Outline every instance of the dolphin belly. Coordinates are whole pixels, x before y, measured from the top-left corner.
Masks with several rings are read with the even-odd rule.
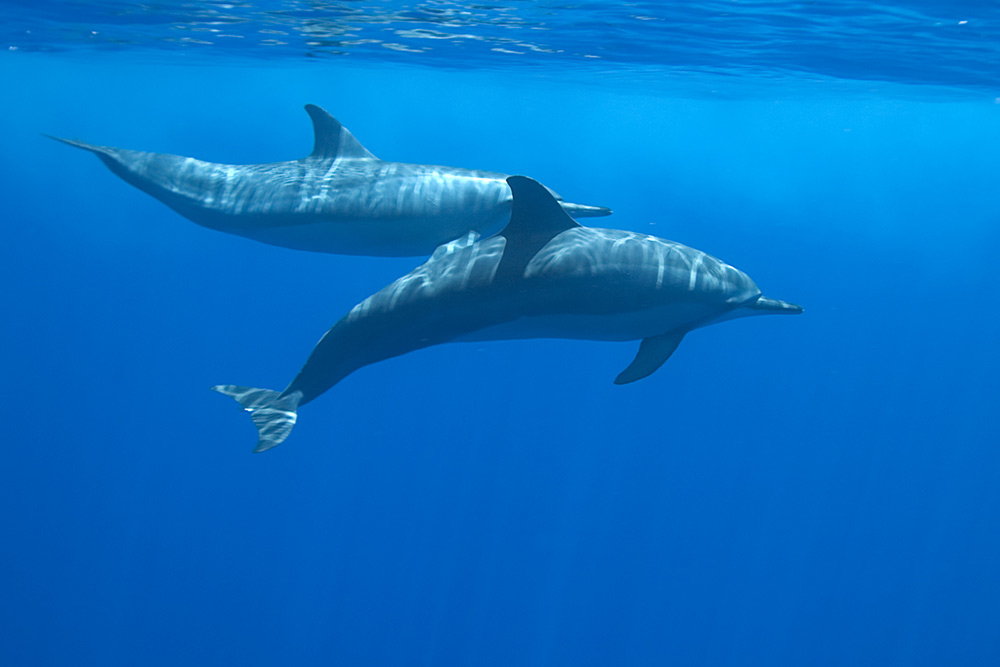
[[[499,206],[493,211],[485,211],[476,216],[458,217],[362,219],[356,218],[322,220],[296,224],[255,225],[226,231],[266,244],[298,250],[349,255],[407,257],[430,253],[436,247],[464,235],[471,229],[486,235],[493,234],[503,226],[509,214],[509,207]]]
[[[693,302],[685,302],[661,305],[636,311],[613,314],[575,313],[553,314],[523,317],[463,334],[455,338],[453,342],[478,342],[496,340],[547,338],[607,341],[624,341],[637,340],[659,335],[671,330],[697,328],[707,321],[722,315],[729,310],[718,305]]]

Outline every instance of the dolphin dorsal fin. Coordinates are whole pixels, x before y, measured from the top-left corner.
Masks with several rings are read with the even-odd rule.
[[[509,239],[521,237],[547,236],[546,241],[561,232],[579,225],[563,209],[559,202],[547,188],[535,180],[522,176],[510,176],[506,180],[512,192],[513,200],[510,221],[501,234]]]
[[[498,269],[497,277],[506,276],[520,277],[531,260],[551,239],[561,232],[580,226],[565,211],[549,190],[535,180],[522,176],[510,176],[506,181],[512,192],[512,205],[510,221],[500,233],[506,240],[504,254]]]
[[[309,157],[323,159],[352,158],[362,158],[377,159],[351,133],[350,131],[325,110],[315,105],[307,104],[305,109],[313,121],[315,142],[313,151]]]

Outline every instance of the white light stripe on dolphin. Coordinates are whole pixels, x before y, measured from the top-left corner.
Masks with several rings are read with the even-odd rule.
[[[754,282],[742,272],[702,252],[664,239],[625,231],[581,227],[566,214],[545,187],[526,177],[509,177],[514,202],[509,224],[499,235],[480,241],[474,233],[439,247],[425,263],[355,306],[323,336],[294,380],[281,392],[230,385],[213,387],[249,409],[259,430],[258,453],[283,442],[292,428],[296,411],[362,367],[422,348],[448,342],[550,337],[616,341],[643,340],[635,359],[615,380],[618,385],[642,379],[664,364],[688,331],[728,319],[766,313],[801,314],[801,307],[763,297]]]
[[[439,245],[473,231],[486,235],[499,231],[510,217],[511,194],[503,173],[438,166],[380,161],[331,115],[316,105],[305,105],[314,125],[315,143],[313,153],[299,160],[254,165],[223,165],[180,156],[126,150],[53,137],[58,141],[93,152],[117,175],[199,225],[283,247],[327,253],[382,256],[428,255]],[[610,215],[610,209],[562,202],[564,209],[577,218]]]

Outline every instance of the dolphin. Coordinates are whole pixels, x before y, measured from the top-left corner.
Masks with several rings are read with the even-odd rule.
[[[651,375],[671,356],[688,331],[722,321],[752,315],[802,313],[800,306],[764,297],[748,275],[696,249],[657,237],[625,231],[582,227],[572,219],[542,185],[524,176],[507,178],[514,199],[509,223],[499,235],[480,241],[475,233],[440,246],[425,263],[355,306],[323,336],[296,377],[282,392],[227,384],[212,389],[235,399],[249,412],[260,433],[254,452],[262,452],[283,442],[296,422],[297,411],[361,367],[429,346],[450,342],[535,338],[559,338],[613,341],[642,340],[636,358],[616,377],[615,384],[631,383]]]
[[[55,137],[49,138],[93,152],[117,175],[199,225],[282,247],[337,254],[384,256],[428,255],[439,245],[474,231],[487,236],[500,230],[510,217],[511,197],[505,174],[448,167],[380,161],[331,115],[316,105],[305,105],[314,125],[315,140],[313,153],[299,160],[264,164],[234,165],[211,163],[188,157],[126,150]],[[562,202],[563,208],[575,217],[609,216],[611,209]]]

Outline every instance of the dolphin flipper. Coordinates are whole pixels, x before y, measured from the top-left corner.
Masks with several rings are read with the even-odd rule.
[[[278,391],[232,385],[218,385],[211,388],[236,400],[246,411],[251,413],[251,417],[259,432],[259,440],[253,451],[256,453],[265,451],[283,442],[289,435],[297,420],[297,409],[303,393],[296,391],[286,396]]]
[[[643,339],[634,361],[615,378],[614,384],[619,385],[630,383],[645,378],[657,370],[674,353],[687,331],[674,332]]]

